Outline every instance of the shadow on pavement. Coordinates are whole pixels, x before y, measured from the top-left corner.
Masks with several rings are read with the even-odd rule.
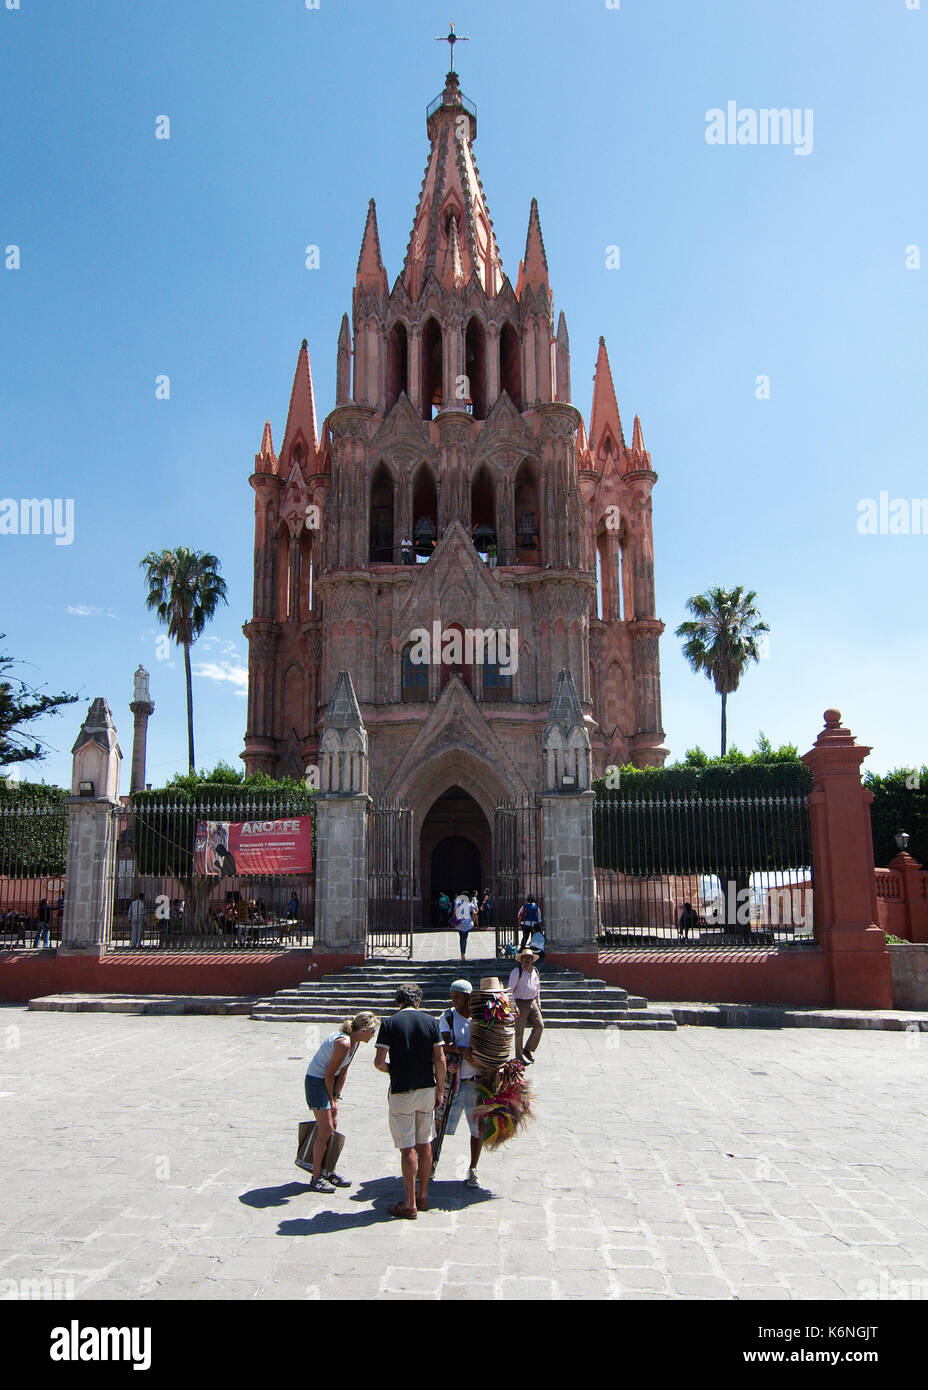
[[[310,1191],[309,1183],[294,1181],[279,1186],[251,1190],[239,1195],[239,1201],[254,1208],[267,1208],[287,1205],[290,1199]]]

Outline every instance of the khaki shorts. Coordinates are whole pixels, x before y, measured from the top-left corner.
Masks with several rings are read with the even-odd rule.
[[[400,1150],[431,1142],[435,1134],[434,1123],[435,1085],[429,1087],[396,1094],[390,1094],[388,1098],[390,1131],[395,1145]]]

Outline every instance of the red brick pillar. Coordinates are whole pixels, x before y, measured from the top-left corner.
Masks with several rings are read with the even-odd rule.
[[[928,898],[923,896],[922,887],[924,872],[923,867],[910,855],[904,850],[892,859],[888,867],[898,874],[901,887],[901,900],[904,912],[904,927],[903,934],[908,941],[915,943],[928,942]]]
[[[861,783],[860,767],[871,748],[857,744],[851,732],[842,726],[839,710],[825,710],[825,726],[812,749],[801,758],[815,778],[809,798],[813,869],[813,911],[816,936],[828,958],[833,1006],[872,1009],[893,1007],[891,968],[883,930],[877,925],[878,919],[870,810],[872,795]]]

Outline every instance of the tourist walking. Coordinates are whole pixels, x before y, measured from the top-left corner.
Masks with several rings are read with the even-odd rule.
[[[364,1010],[351,1019],[344,1019],[339,1027],[327,1036],[308,1064],[304,1084],[305,1098],[317,1124],[311,1163],[298,1159],[297,1165],[312,1173],[310,1190],[330,1195],[337,1187],[347,1187],[352,1184],[333,1170],[324,1168],[325,1152],[338,1126],[338,1108],[348,1069],[360,1044],[370,1042],[379,1024],[378,1016]]]
[[[542,924],[541,912],[534,896],[530,894],[526,896],[525,901],[518,914],[518,923],[522,930],[522,934],[519,946],[520,952],[529,944],[534,933]]]
[[[518,1017],[515,1027],[515,1052],[518,1059],[528,1064],[532,1063],[544,1030],[544,1023],[540,1006],[541,987],[539,974],[535,967],[536,955],[529,947],[518,952],[517,965],[510,974],[508,986],[518,1010]],[[523,1046],[524,1031],[529,1024],[532,1029],[527,1046]]]
[[[42,897],[39,904],[37,920],[37,928],[32,947],[37,948],[43,938],[45,947],[50,946],[50,925],[51,911],[46,898]]]
[[[456,900],[455,909],[460,946],[460,958],[462,962],[466,959],[466,954],[468,935],[474,925],[475,903],[465,894],[460,894]]]
[[[682,939],[687,939],[690,929],[698,929],[699,925],[699,915],[689,902],[685,902],[683,908],[679,914],[678,925],[679,934]]]
[[[400,1151],[405,1198],[390,1208],[390,1214],[399,1218],[416,1219],[418,1212],[428,1210],[428,1185],[432,1169],[432,1140],[435,1134],[434,1115],[442,1100],[446,1075],[446,1060],[438,1019],[420,1012],[422,990],[411,982],[400,986],[395,996],[398,1012],[382,1021],[376,1041],[375,1067],[390,1077],[388,1106],[390,1131],[395,1145]]]
[[[484,895],[482,906],[485,927],[489,930],[494,930],[494,902],[492,893],[487,890]]]
[[[144,894],[141,890],[132,902],[129,909],[130,935],[131,947],[139,947],[142,943],[145,924],[145,915]]]
[[[465,1182],[470,1189],[479,1188],[477,1169],[482,1148],[480,1124],[473,1114],[479,1101],[476,1086],[477,1071],[473,1064],[470,1048],[470,1032],[471,1028],[469,999],[473,987],[467,979],[453,981],[450,990],[451,1006],[440,1017],[439,1024],[447,1058],[448,1076],[445,1084],[442,1110],[438,1122],[438,1136],[433,1145],[433,1167],[437,1165],[444,1137],[455,1132],[462,1112],[466,1117],[470,1136],[470,1164]]]
[[[448,895],[444,892],[440,892],[438,899],[439,927],[444,930],[448,927],[451,910],[451,903]]]

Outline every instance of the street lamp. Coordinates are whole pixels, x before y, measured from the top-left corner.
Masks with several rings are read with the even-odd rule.
[[[909,834],[903,831],[898,831],[895,836],[895,842],[900,852],[904,853],[907,849],[910,838]]]

